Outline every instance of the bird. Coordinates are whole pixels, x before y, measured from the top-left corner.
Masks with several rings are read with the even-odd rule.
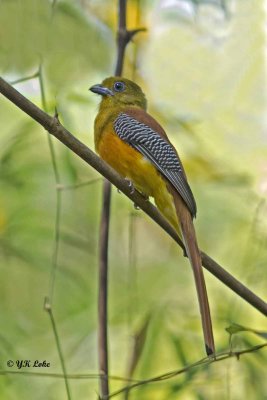
[[[128,79],[116,76],[105,78],[102,83],[93,85],[89,90],[101,96],[98,113],[94,123],[94,140],[96,153],[123,177],[129,181],[135,189],[142,193],[146,198],[153,197],[158,209],[168,221],[176,230],[182,240],[193,271],[200,311],[206,354],[210,356],[215,356],[215,348],[208,296],[205,283],[200,254],[193,222],[197,211],[196,203],[182,164],[178,154],[161,125],[147,112],[147,100],[140,86]]]

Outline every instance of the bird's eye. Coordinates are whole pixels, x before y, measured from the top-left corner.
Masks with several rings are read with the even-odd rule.
[[[118,92],[120,92],[124,91],[125,87],[125,84],[122,82],[115,82],[114,86],[114,90]]]

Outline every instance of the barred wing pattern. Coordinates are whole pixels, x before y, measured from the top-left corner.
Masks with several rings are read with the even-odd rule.
[[[147,125],[141,122],[125,113],[120,113],[114,123],[114,128],[117,135],[124,141],[140,152],[143,156],[147,158],[174,187],[183,199],[185,202],[192,216],[196,217],[196,204],[191,190],[183,174],[182,168],[178,157],[172,146],[155,131]]]

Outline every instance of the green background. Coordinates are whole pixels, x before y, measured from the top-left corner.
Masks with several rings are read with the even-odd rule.
[[[198,207],[196,226],[200,247],[261,297],[266,296],[267,227],[266,218],[267,169],[265,33],[266,18],[263,1],[171,2],[146,0],[128,2],[128,27],[145,26],[148,32],[139,34],[128,47],[124,75],[140,84],[147,95],[150,113],[161,122],[182,158]],[[46,132],[7,100],[0,97],[0,369],[9,372],[0,376],[0,397],[4,399],[67,399],[63,378],[12,374],[17,367],[7,368],[7,360],[48,360],[51,368],[24,368],[19,371],[62,373],[61,366],[49,317],[43,309],[44,297],[48,295],[55,241],[57,190]],[[138,338],[141,351],[136,356],[135,379],[143,379],[181,368],[205,357],[196,296],[190,267],[182,252],[160,228],[140,211],[135,210],[130,201],[113,188],[109,259],[109,340],[110,374],[127,378],[133,353],[134,337]],[[99,101],[87,89],[113,73],[116,59],[117,1],[57,1],[52,14],[52,3],[46,0],[1,0],[0,5],[0,73],[9,82],[35,74],[41,64],[45,98],[42,103],[39,77],[14,85],[18,90],[52,115],[56,105],[62,124],[93,149],[93,124]],[[53,311],[68,374],[97,373],[97,282],[99,226],[102,192],[102,179],[97,173],[62,145],[53,140],[60,183],[65,187],[100,178],[90,184],[61,191],[58,258],[53,293]],[[130,399],[200,399],[267,399],[266,372],[266,349],[242,357],[238,363],[235,358],[195,369],[172,379],[144,386],[131,392]],[[266,319],[207,272],[206,277],[218,351],[229,351],[229,335],[225,330],[232,322],[266,332]],[[69,379],[72,399],[95,399],[98,392],[98,379],[76,379]],[[232,338],[233,349],[240,349],[263,343],[263,338],[250,332],[240,332]],[[111,392],[127,384],[111,380]]]

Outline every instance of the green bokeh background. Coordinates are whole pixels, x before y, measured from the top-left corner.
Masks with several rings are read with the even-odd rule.
[[[185,166],[198,206],[198,216],[195,224],[201,248],[260,296],[266,297],[267,226],[266,219],[267,168],[266,99],[266,72],[265,63],[266,41],[264,1],[236,0],[207,2],[197,1],[132,1],[128,3],[128,27],[146,26],[148,31],[139,35],[128,47],[124,75],[136,80],[147,94],[150,112],[162,123],[179,152]],[[36,372],[62,373],[49,316],[43,309],[44,298],[48,293],[55,239],[56,187],[47,136],[43,129],[1,96],[0,108],[0,370],[17,371],[16,367],[8,369],[7,360],[47,360],[52,365]],[[135,336],[141,336],[142,327],[145,333],[133,378],[143,379],[183,367],[203,357],[203,342],[194,286],[190,269],[180,250],[163,231],[114,189],[112,196],[112,209],[109,260],[109,338],[110,374],[127,377]],[[56,104],[62,122],[73,134],[93,149],[93,123],[97,110],[98,99],[88,92],[88,87],[113,73],[116,57],[117,2],[89,0],[57,1],[53,12],[49,0],[1,0],[0,5],[0,73],[6,80],[13,81],[36,73],[41,62],[47,111],[52,115]],[[59,249],[53,301],[53,309],[68,374],[97,373],[97,294],[98,240],[102,190],[101,177],[62,145],[53,140],[61,184],[67,186],[99,178],[92,184],[61,192],[61,215]],[[267,399],[266,372],[266,350],[252,354],[196,369],[171,380],[144,386],[131,392],[129,399],[149,400],[182,399]],[[266,332],[266,319],[207,272],[206,274],[217,347],[218,351],[229,350],[229,335],[224,329],[233,322]],[[0,375],[0,399],[67,399],[63,379],[11,374]],[[98,379],[71,379],[69,383],[73,400],[97,398]],[[14,85],[19,90],[42,108],[39,78]],[[250,332],[241,332],[233,337],[233,348],[240,349],[263,343],[263,339]],[[123,382],[111,381],[111,392],[124,386]],[[26,368],[20,371],[37,371]]]

